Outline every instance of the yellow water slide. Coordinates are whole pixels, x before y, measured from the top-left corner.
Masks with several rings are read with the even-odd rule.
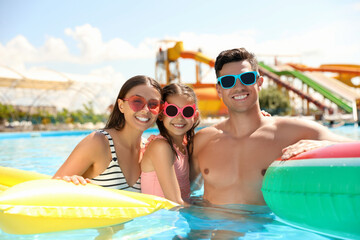
[[[223,115],[227,114],[227,110],[223,102],[218,96],[216,89],[215,84],[209,84],[198,82],[192,85],[192,86],[197,96],[199,101],[198,105],[202,116],[216,116]],[[215,60],[211,58],[204,55],[203,53],[194,51],[185,51],[183,46],[183,42],[179,41],[175,43],[174,47],[167,49],[167,53],[168,61],[176,61],[180,58],[188,59],[192,59],[198,62],[206,64],[212,68],[214,68]]]

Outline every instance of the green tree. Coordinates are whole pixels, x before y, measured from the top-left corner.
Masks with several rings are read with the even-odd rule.
[[[83,110],[78,110],[71,112],[67,109],[63,109],[55,115],[53,115],[46,111],[39,111],[35,113],[30,115],[29,113],[17,110],[11,105],[0,104],[0,124],[3,124],[5,120],[9,121],[9,122],[26,120],[30,121],[34,124],[38,124],[42,123],[44,124],[53,123],[51,124],[60,123],[72,123],[77,122],[82,124],[88,122],[96,123],[99,122],[106,122],[107,118],[108,118],[107,114],[96,114],[93,108],[92,102],[83,105]]]
[[[290,102],[285,91],[286,90],[280,90],[276,87],[275,86],[271,86],[261,90],[259,96],[259,100],[261,109],[266,111],[272,115],[286,115],[290,113],[291,111],[291,107]]]
[[[0,123],[2,123],[6,120],[12,119],[15,114],[15,108],[14,110],[13,106],[9,105],[5,105],[0,103]]]

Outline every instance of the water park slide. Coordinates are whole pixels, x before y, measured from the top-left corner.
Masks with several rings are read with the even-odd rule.
[[[226,109],[223,103],[219,98],[215,89],[214,84],[208,85],[210,84],[195,83],[193,86],[199,100],[199,108],[204,115],[219,114],[226,114]],[[179,58],[184,58],[193,59],[200,62],[207,64],[211,67],[214,67],[215,60],[202,54],[201,52],[187,51],[184,50],[182,42],[176,42],[175,46],[167,50],[167,57],[169,61],[175,61]],[[266,75],[278,84],[284,87],[288,90],[293,92],[301,97],[301,98],[311,102],[323,111],[326,107],[329,110],[330,114],[333,110],[317,100],[295,88],[281,80],[280,77],[273,73],[272,69],[269,70],[265,69],[270,67],[260,67],[261,74]]]
[[[168,51],[168,60],[170,61],[174,61],[181,57],[182,58],[189,59],[193,59],[196,61],[198,61],[206,64],[210,66],[210,67],[214,67],[215,62],[214,59],[210,58],[206,56],[200,52],[190,51],[185,51],[183,47],[183,42],[179,41],[180,42],[176,42],[175,46],[173,48],[169,48]]]
[[[291,70],[277,71],[268,66],[263,63],[259,63],[260,66],[268,70],[269,71],[274,73],[280,76],[281,75],[289,75],[295,77],[299,79],[310,87],[312,88],[337,105],[346,112],[348,113],[352,113],[352,107],[350,106],[337,96],[336,96],[329,90],[312,79],[308,77],[300,72],[296,70]]]
[[[295,88],[289,84],[281,80],[279,76],[274,73],[273,72],[271,68],[267,66],[262,63],[260,63],[259,66],[259,70],[261,75],[269,77],[271,79],[279,85],[286,88],[288,90],[293,92],[299,96],[303,99],[305,99],[310,102],[317,106],[318,108],[323,110],[328,109],[330,113],[334,111],[333,110],[317,100]]]
[[[309,67],[305,65],[300,64],[288,63],[288,65],[300,71],[317,72],[330,72],[337,73],[339,74],[335,78],[347,85],[351,87],[360,88],[360,85],[354,85],[354,83],[350,80],[355,77],[360,76],[360,65],[342,64],[324,64],[319,67]]]
[[[220,98],[219,98],[214,84],[204,83],[200,83],[197,79],[197,83],[191,84],[199,100],[198,104],[200,111],[203,116],[220,115],[227,115],[227,110],[224,104]],[[168,61],[175,61],[179,59],[179,58],[190,59],[209,65],[209,67],[213,68],[215,63],[214,59],[206,56],[200,52],[190,51],[185,51],[183,47],[183,42],[179,41],[175,43],[174,47],[167,49],[167,57]]]
[[[329,90],[335,93],[341,97],[351,102],[353,102],[360,98],[360,94],[351,87],[333,78],[327,76],[320,72],[309,72],[303,74],[307,76],[310,78],[320,84],[327,87]]]

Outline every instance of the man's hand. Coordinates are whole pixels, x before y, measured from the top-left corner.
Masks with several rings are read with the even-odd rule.
[[[271,117],[271,114],[263,110],[261,110],[262,115],[266,117]]]
[[[282,150],[283,155],[281,156],[282,160],[288,160],[288,159],[297,155],[304,152],[318,148],[328,146],[334,144],[334,142],[327,141],[321,140],[301,140],[296,143],[287,147]]]

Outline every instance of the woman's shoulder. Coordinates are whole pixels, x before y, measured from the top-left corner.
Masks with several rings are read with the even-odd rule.
[[[107,138],[104,134],[99,131],[94,131],[88,135],[82,140],[82,144],[84,144],[88,146],[89,148],[93,148],[97,149],[105,147],[109,145]]]
[[[107,141],[105,136],[100,133],[94,132],[92,132],[81,140],[77,145],[73,151],[72,155],[77,156],[77,157],[82,156],[86,159],[92,159],[97,158],[97,157],[107,153],[109,145],[106,141]]]

